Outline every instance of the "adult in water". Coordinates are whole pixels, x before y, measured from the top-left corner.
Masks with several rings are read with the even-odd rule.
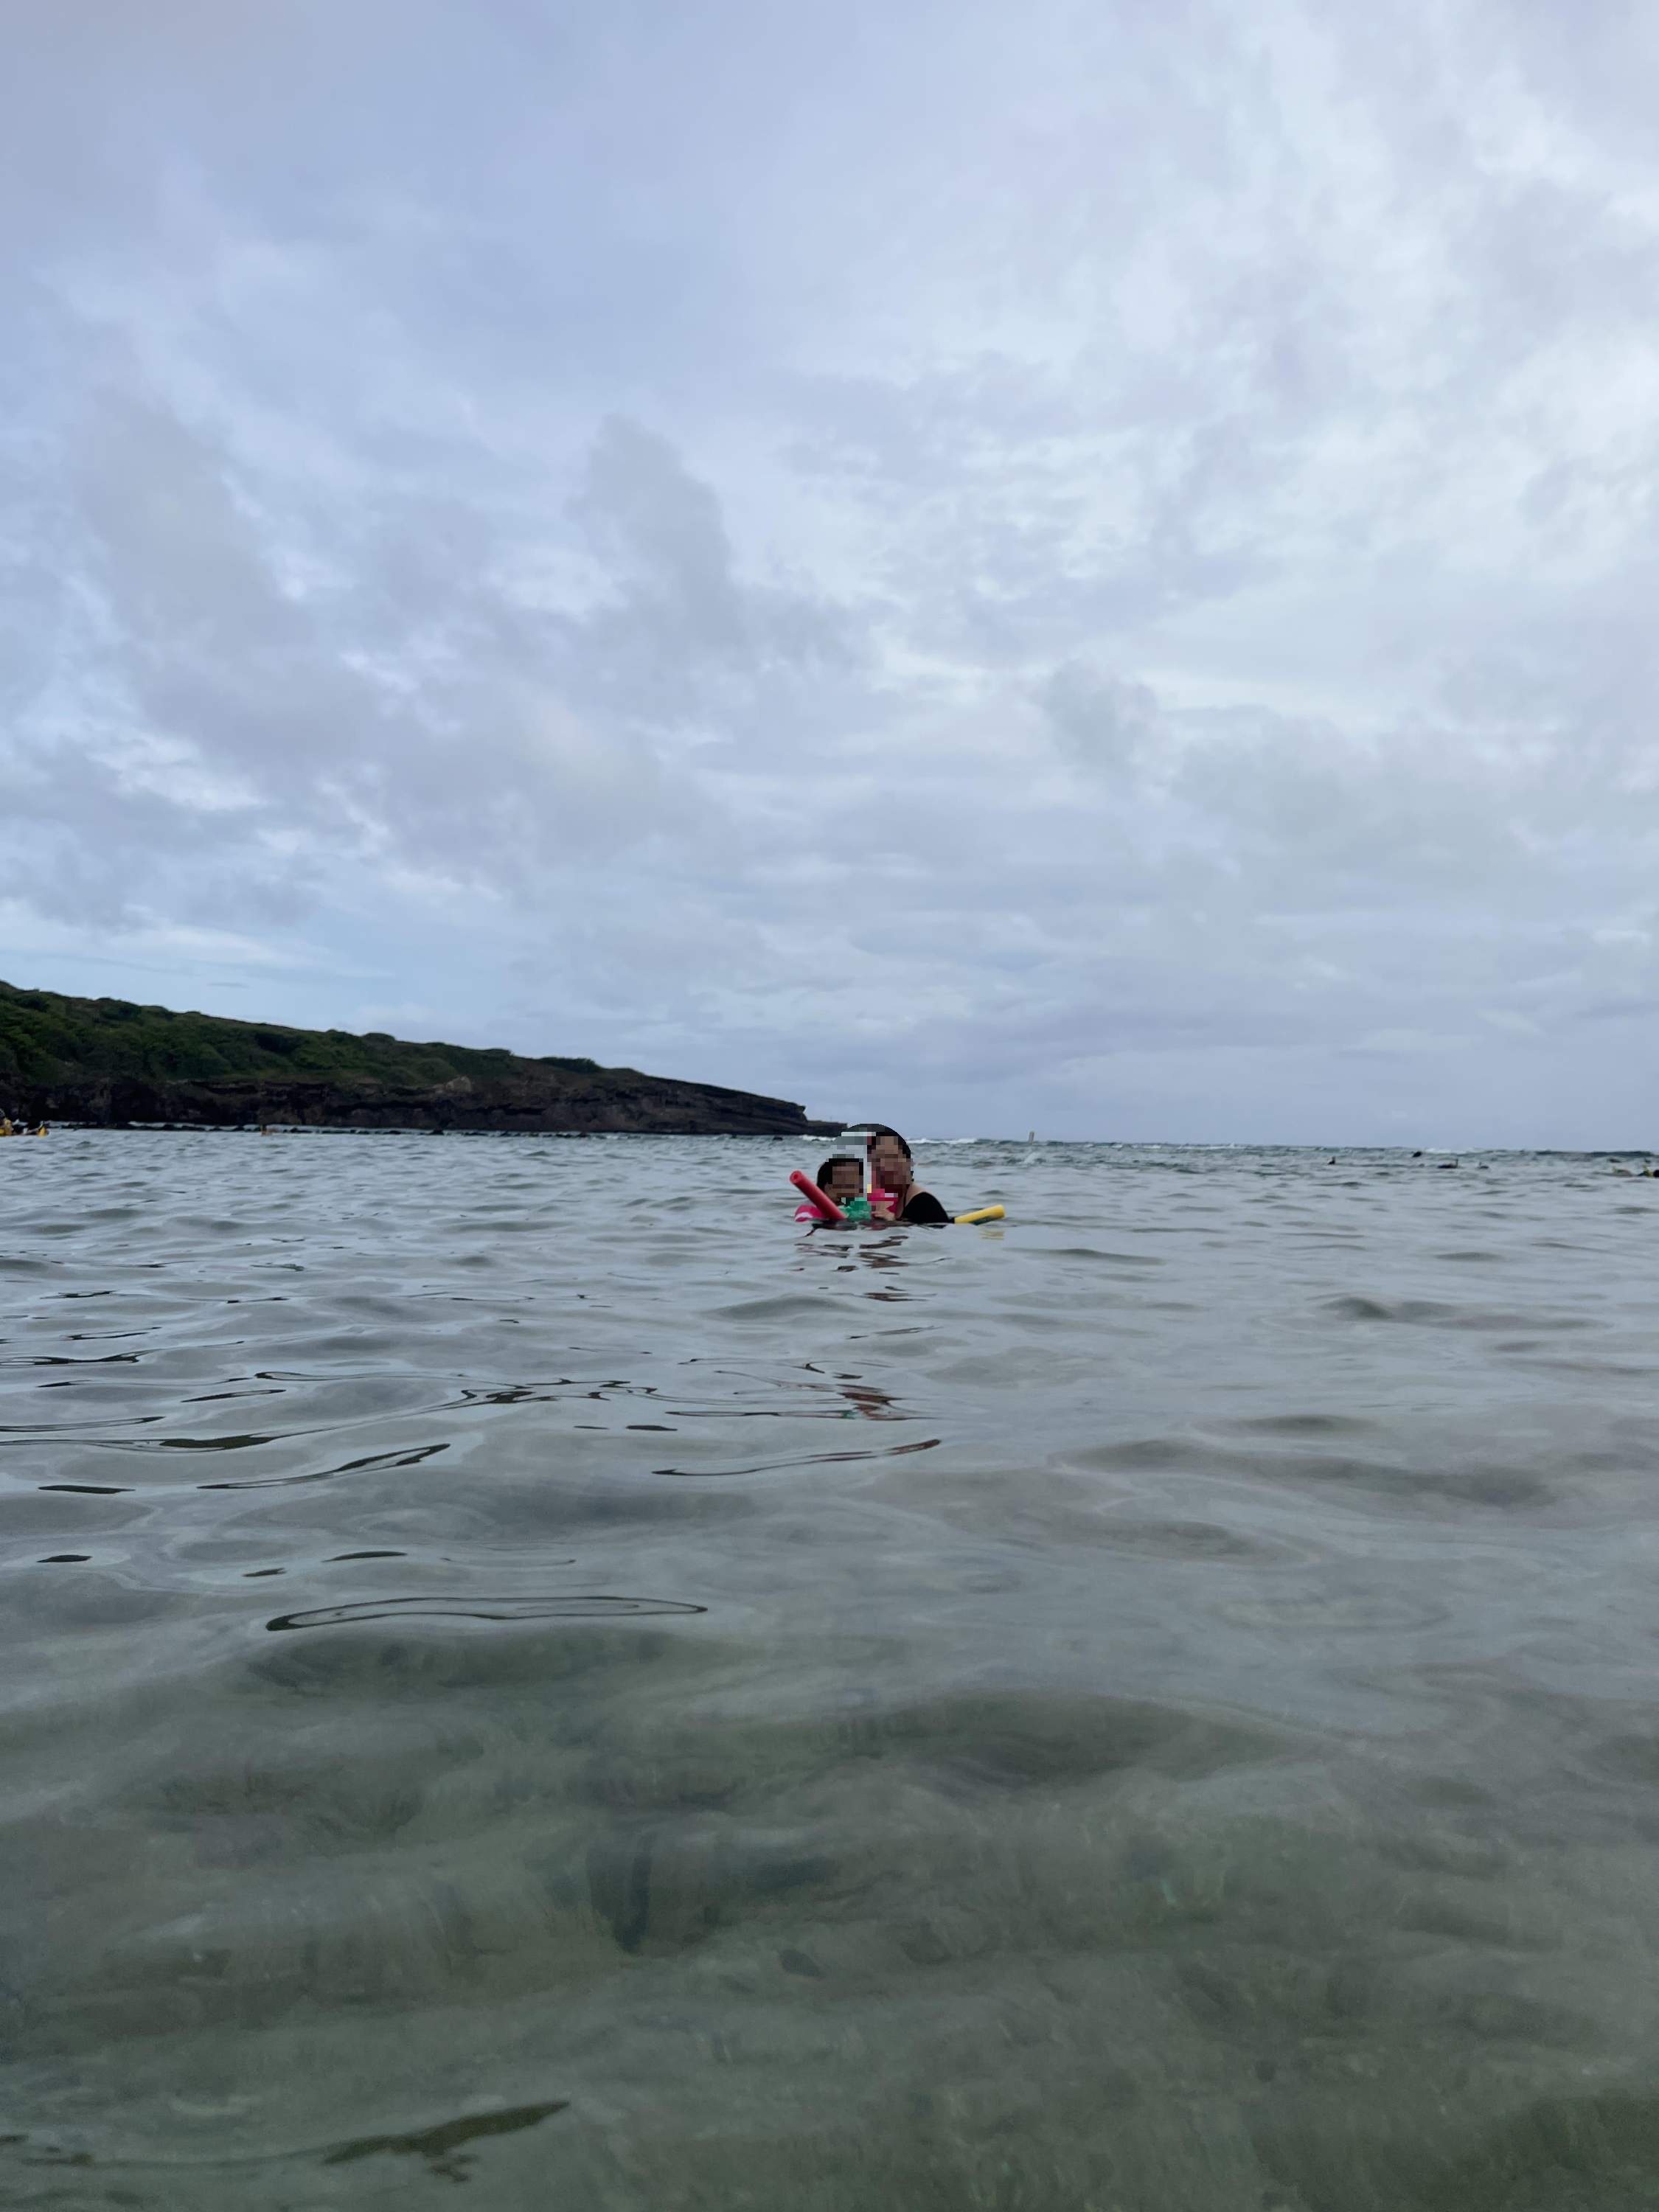
[[[915,1182],[909,1146],[896,1131],[882,1125],[873,1129],[867,1139],[872,1184],[893,1194],[893,1218],[908,1224],[945,1224],[951,1218],[934,1194]]]

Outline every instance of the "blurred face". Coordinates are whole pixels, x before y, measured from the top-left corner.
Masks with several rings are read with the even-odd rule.
[[[902,1192],[913,1180],[912,1164],[892,1138],[877,1138],[871,1156],[874,1180],[880,1187],[894,1192]]]
[[[857,1161],[847,1160],[835,1163],[832,1166],[827,1194],[840,1202],[860,1194],[861,1188],[861,1177]]]

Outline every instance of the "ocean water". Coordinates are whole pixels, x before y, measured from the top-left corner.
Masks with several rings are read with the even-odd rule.
[[[1002,1200],[1006,1227],[835,1235],[798,1231],[786,1172],[818,1156],[798,1143],[63,1132],[0,1149],[0,2204],[302,2212],[465,2202],[478,2212],[702,2208],[1035,2212],[1555,2212],[1659,2202],[1659,1183],[1616,1177],[1606,1159],[1508,1155],[1448,1170],[1405,1155],[971,1144],[921,1150],[927,1180],[957,1206]]]

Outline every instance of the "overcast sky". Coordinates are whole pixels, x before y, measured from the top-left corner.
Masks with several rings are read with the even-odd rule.
[[[289,1021],[564,1052],[768,1091],[926,1133],[1425,1144],[1658,1145],[1659,9],[1516,0],[0,0],[1,974],[10,981]]]

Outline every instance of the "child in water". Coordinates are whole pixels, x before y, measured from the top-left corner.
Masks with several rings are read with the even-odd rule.
[[[819,1189],[844,1212],[850,1201],[861,1196],[863,1186],[861,1164],[854,1156],[845,1155],[830,1158],[821,1165],[815,1179]],[[811,1200],[803,1200],[793,1216],[798,1222],[814,1222],[823,1218]]]

